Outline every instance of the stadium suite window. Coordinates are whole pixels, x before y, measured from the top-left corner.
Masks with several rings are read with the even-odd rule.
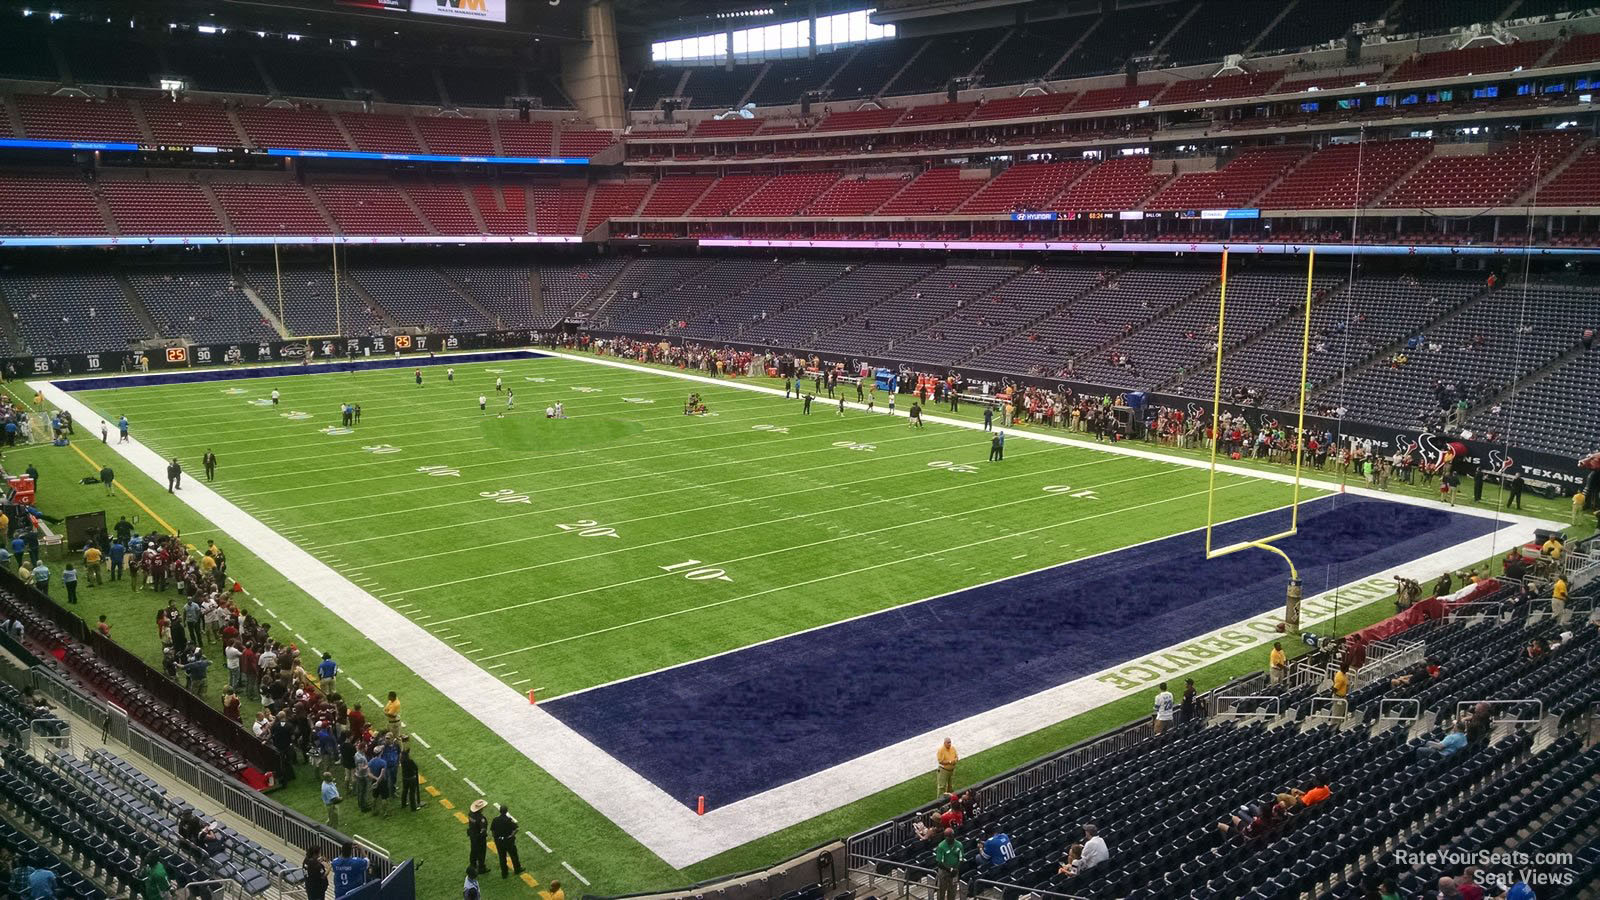
[[[691,64],[721,61],[728,52],[730,36],[733,56],[741,62],[754,62],[768,59],[801,57],[808,53],[811,42],[811,20],[799,20],[726,32],[652,43],[652,60],[659,63]],[[870,22],[870,9],[820,17],[816,19],[816,44],[819,51],[831,50],[850,44],[893,38],[896,32],[894,25],[876,25]]]

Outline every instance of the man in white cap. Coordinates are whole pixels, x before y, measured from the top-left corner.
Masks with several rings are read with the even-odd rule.
[[[478,874],[487,872],[485,859],[486,855],[488,832],[488,822],[482,812],[488,805],[486,800],[480,798],[471,803],[467,824],[470,852],[468,871]]]

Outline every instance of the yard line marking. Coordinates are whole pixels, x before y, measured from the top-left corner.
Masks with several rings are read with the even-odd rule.
[[[645,471],[634,474],[571,484],[553,484],[547,487],[530,488],[520,492],[529,495],[555,492],[568,493],[579,488],[601,487],[619,482],[650,478],[676,478],[687,472],[726,467],[731,464],[761,463],[776,460],[791,460],[798,456],[820,453],[837,453],[838,448],[830,444],[819,448],[732,460],[722,458],[700,465],[678,467],[668,472]],[[404,508],[333,519],[323,519],[315,524],[319,526],[339,525],[351,522],[482,503],[482,498],[472,498],[425,505],[408,505]],[[544,477],[554,473],[550,470],[535,469],[530,471],[442,485],[422,486],[373,496],[414,495],[424,491],[478,484],[502,482],[508,478]],[[875,438],[876,445],[909,441],[927,441],[916,434],[894,438]],[[571,471],[590,468],[615,468],[619,461],[604,461],[554,471]],[[321,505],[326,501],[286,506],[280,509],[292,510]],[[686,450],[684,454],[714,452],[716,448]],[[834,435],[838,431],[806,436],[811,440]],[[853,460],[830,466],[812,468],[833,468],[839,465],[850,465],[859,461]],[[793,475],[792,470],[779,473],[768,473],[758,477],[770,477],[774,474]],[[352,543],[347,541],[329,543],[330,547]],[[725,482],[710,482],[713,486],[747,479],[741,479]],[[927,452],[926,444],[918,452]],[[337,502],[346,502],[346,497]]]
[[[792,546],[788,546],[708,563],[707,565],[725,566],[729,564],[767,557],[777,554],[807,549],[814,547],[871,536],[910,527],[919,527],[930,522],[989,512],[998,509],[1050,499],[1058,495],[1041,493],[1014,500],[969,510],[894,524],[870,530],[851,533]],[[447,623],[452,623],[569,598],[675,576],[674,572],[658,572],[650,575],[611,584],[601,585],[520,603],[500,606],[495,608],[451,617],[440,621]],[[500,572],[474,576],[442,584],[427,586],[432,589],[539,568],[548,563],[541,563]],[[1118,484],[1172,474],[1164,469],[1106,482],[1096,486],[1096,490]],[[1056,524],[1068,524],[1084,519],[1070,519]],[[1114,512],[1140,507],[1124,507]],[[981,482],[969,482],[968,484],[984,484]],[[829,512],[852,507],[841,507]],[[1033,533],[1029,531],[1017,534]],[[489,658],[496,658],[499,654]]]
[[[414,731],[407,732],[410,737],[416,739],[424,748],[431,749],[431,745],[418,733]]]
[[[631,545],[582,556],[557,559],[497,572],[476,575],[448,582],[411,587],[387,593],[378,593],[379,597],[421,590],[431,590],[498,576],[523,572],[553,565],[587,560],[602,556],[635,551],[664,544],[768,526],[775,523],[790,521],[882,504],[903,502],[903,498],[896,496],[886,497],[876,497],[872,500],[848,506],[836,507],[791,515],[777,519],[766,519],[758,523],[739,525],[712,531],[699,531],[643,544]],[[1035,478],[1065,471],[1105,463],[1106,459],[1094,459],[1041,470],[1029,470],[984,481],[964,481],[929,490],[928,494],[962,490],[974,487],[988,487],[1000,481],[1023,478]],[[930,519],[923,519],[917,523],[978,513],[1009,504],[1000,504],[996,506],[960,512]],[[497,543],[502,544],[560,535],[565,532],[554,531]],[[671,513],[697,512],[733,504],[715,504],[699,506]],[[923,470],[911,470],[878,477],[897,477],[918,474]],[[498,544],[474,544],[470,549],[480,549]],[[1025,497],[1026,500],[1047,499],[1050,495]],[[412,556],[407,559],[421,559],[427,556]],[[1106,486],[1121,483],[1118,481],[1107,482]],[[842,530],[828,522],[827,527]],[[1164,473],[1146,473],[1146,477],[1156,474],[1168,474]],[[443,622],[452,622],[458,619],[447,619]],[[663,514],[640,518],[654,518]],[[620,524],[635,520],[623,520]],[[808,491],[797,491],[792,493],[802,493]]]
[[[525,831],[525,834],[548,854],[553,852],[550,847],[545,844],[539,837],[530,831]]]
[[[375,705],[382,706],[382,701],[381,701],[370,693],[365,694]]]
[[[485,792],[470,779],[463,776],[462,780],[480,796],[485,796]]]
[[[286,630],[293,631],[293,629],[291,625],[282,619],[278,619],[279,624]]]
[[[923,477],[924,469],[908,469],[842,483],[820,484],[764,496],[754,501],[737,497],[722,503],[704,504],[608,522],[612,527],[667,517],[700,513],[708,510],[741,505],[754,505],[782,515],[786,510],[763,504],[765,500],[815,492],[836,490],[845,486],[908,477]],[[477,542],[468,547],[407,556],[367,563],[372,568],[416,561],[552,537],[559,537],[566,532],[551,531],[491,542]],[[679,493],[689,488],[676,488],[631,496],[602,498],[587,502],[541,510],[516,513],[477,520],[474,524],[487,524],[544,513],[576,509],[587,509],[602,503],[622,502],[669,493]],[[963,482],[932,490],[926,493],[940,493],[973,485],[986,485],[1001,481],[1053,473],[1083,466],[1096,465],[1108,460],[1093,459],[1088,461],[1058,468],[1042,470],[1031,470],[981,481]],[[460,526],[437,526],[421,530],[366,538],[351,542],[365,542]],[[921,449],[901,454],[888,454],[873,461],[883,461],[924,454],[926,450]],[[743,478],[697,486],[730,496],[714,486],[755,479]],[[818,470],[861,463],[853,461],[808,469],[802,475],[809,476]],[[878,501],[905,502],[905,497],[882,498]],[[839,528],[835,523],[826,523],[826,527]],[[874,496],[858,490],[852,492],[867,496]]]
[[[591,883],[567,862],[563,860],[561,864],[568,871],[581,882],[588,887]]]
[[[520,673],[516,670],[507,672],[497,673],[497,677],[504,679]]]
[[[510,683],[513,686],[519,686],[530,682],[533,680],[530,678],[524,678]]]
[[[231,433],[246,435],[260,433],[258,437],[250,437],[172,445],[178,456],[192,448],[241,444],[259,444],[262,440],[300,433],[316,419],[270,420],[258,425],[238,426],[236,416],[222,418],[184,420],[190,432],[214,425],[228,425]],[[381,436],[405,431],[408,422],[414,422],[414,413],[432,410],[458,411],[463,418],[471,407],[464,406],[468,398],[464,395],[439,402],[428,400],[406,402],[404,413],[376,413],[365,418],[375,420],[395,420],[393,425],[374,424],[364,419],[362,433]],[[614,413],[593,410],[620,410],[629,405],[619,397],[590,395],[584,402],[584,411],[568,416],[573,419],[605,417]],[[635,395],[682,395],[679,388],[637,388]],[[418,434],[445,433],[458,429],[441,428],[409,432]],[[668,404],[655,411],[661,419],[671,415],[672,405]],[[172,429],[154,430],[147,428],[142,433],[162,435],[175,433]],[[240,450],[231,455],[236,456],[265,451],[257,450]],[[754,400],[758,398],[736,396],[727,399]],[[159,408],[157,404],[146,404],[149,412]],[[248,465],[250,463],[233,463],[230,468]],[[632,379],[618,379],[632,384]],[[638,384],[647,384],[651,382],[642,380]]]
[[[310,642],[302,635],[296,633],[295,636],[297,640],[304,644],[308,644]]]
[[[358,690],[364,690],[362,685],[352,677],[344,676],[346,681],[352,686]]]
[[[262,606],[262,610],[275,619],[277,618],[277,614],[269,608]]]
[[[499,668],[505,668],[508,664],[503,663],[499,663],[492,666],[487,667],[489,671],[492,671]]]
[[[436,754],[436,758],[448,768],[451,772],[458,772],[457,768],[444,757],[440,754]]]
[[[1024,553],[1012,557],[1012,560],[1018,560],[1024,558],[1028,554]]]
[[[964,544],[897,558],[867,566],[835,573],[792,584],[778,586],[693,607],[663,613],[590,631],[490,655],[484,659],[494,659],[608,633],[635,626],[713,608],[778,592],[790,590],[949,552],[968,549],[997,541],[1007,540],[1044,530],[1202,495],[1208,491],[1198,491],[1163,498],[1158,500],[1049,524],[1017,532],[1004,534]],[[1155,472],[1139,477],[1154,477],[1165,472]],[[1235,482],[1218,489],[1238,486],[1244,482]]]

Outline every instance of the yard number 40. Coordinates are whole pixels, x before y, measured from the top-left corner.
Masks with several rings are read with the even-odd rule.
[[[700,581],[719,580],[730,582],[734,580],[721,568],[701,567],[701,560],[690,559],[680,563],[658,567],[667,572],[676,572],[687,569],[683,573],[684,577],[690,580]]]

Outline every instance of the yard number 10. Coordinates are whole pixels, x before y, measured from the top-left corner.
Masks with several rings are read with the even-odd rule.
[[[732,578],[728,576],[723,568],[701,567],[701,560],[690,559],[680,563],[658,567],[666,572],[675,572],[688,569],[682,573],[686,579],[698,581],[720,580],[732,583]]]

